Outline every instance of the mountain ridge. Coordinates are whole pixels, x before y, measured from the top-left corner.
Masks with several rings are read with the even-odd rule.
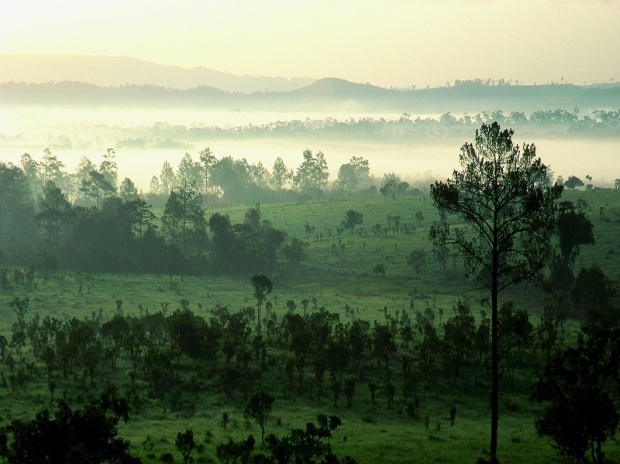
[[[185,90],[202,86],[213,87],[227,92],[246,93],[261,91],[287,91],[299,89],[313,83],[316,79],[305,77],[296,77],[289,79],[277,76],[261,76],[239,75],[218,71],[205,67],[184,68],[179,66],[166,65],[131,57],[119,56],[56,54],[0,54],[0,82],[23,82],[43,84],[49,82],[77,81],[91,83],[99,86],[112,87],[127,85],[152,85]]]
[[[66,63],[74,55],[63,55],[64,60],[42,58],[30,61],[17,72],[4,66],[10,63],[6,55],[0,55],[0,99],[4,105],[113,106],[200,107],[206,109],[289,111],[330,112],[346,111],[371,112],[381,111],[418,114],[475,113],[498,110],[528,112],[557,109],[590,111],[620,109],[620,84],[603,84],[599,86],[580,86],[568,84],[522,85],[492,85],[480,80],[457,81],[453,86],[422,89],[388,89],[372,85],[352,82],[337,77],[291,80],[276,77],[236,76],[204,68],[188,69],[155,64],[127,57],[100,60],[96,56]],[[78,74],[85,78],[100,73],[104,63],[110,64],[106,74],[115,76],[117,85],[105,85],[79,80]],[[26,82],[34,74],[28,74],[28,67],[42,67],[47,76],[68,77],[60,81]],[[132,83],[126,80],[119,70],[140,69],[131,75]],[[185,80],[175,81],[177,74],[165,75],[170,70],[180,70]],[[166,86],[157,83],[156,76],[170,84]],[[76,69],[82,73],[63,74]],[[199,84],[184,88],[179,87],[195,83]],[[20,55],[22,59],[34,55]],[[18,80],[19,74],[26,77]]]
[[[467,113],[478,113],[498,110],[524,112],[559,109],[586,112],[597,110],[617,110],[620,106],[620,86],[601,88],[588,88],[566,85],[492,87],[488,86],[457,86],[434,89],[412,90],[385,89],[365,84],[352,83],[343,79],[325,78],[299,90],[280,92],[255,92],[248,94],[226,92],[212,87],[203,86],[185,90],[146,85],[126,85],[115,87],[104,87],[93,84],[73,81],[39,84],[19,82],[0,83],[0,100],[6,106],[54,106],[171,107],[198,107],[204,109],[223,109],[239,111],[263,110],[267,111],[372,112],[381,111],[418,114]]]

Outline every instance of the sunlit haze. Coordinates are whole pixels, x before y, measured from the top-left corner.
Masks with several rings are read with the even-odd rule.
[[[569,82],[577,84],[618,80],[620,75],[620,2],[532,1],[444,1],[277,1],[273,0],[219,1],[125,1],[89,2],[69,0],[49,1],[4,0],[0,17],[0,53],[50,53],[127,56],[189,68],[200,66],[236,74],[294,77],[336,77],[388,87],[430,86],[443,85],[456,79],[484,78],[514,80],[525,83]]]

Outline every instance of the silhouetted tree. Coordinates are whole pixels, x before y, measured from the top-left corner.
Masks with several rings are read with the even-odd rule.
[[[210,184],[211,170],[213,166],[217,161],[210,148],[207,147],[200,151],[199,156],[200,161],[203,172],[204,182],[203,180],[205,198],[208,198]]]
[[[575,259],[579,253],[579,246],[586,244],[594,244],[593,224],[582,211],[576,212],[572,202],[562,202],[557,222],[557,227],[559,239],[559,245],[561,254],[565,262],[569,267],[573,266]]]
[[[133,234],[136,233],[141,242],[144,233],[150,228],[152,229],[156,227],[155,223],[156,217],[151,210],[151,205],[147,204],[146,201],[140,198],[135,198],[124,203],[121,207],[119,213],[121,218],[127,229],[130,239],[133,238]]]
[[[580,245],[589,244],[594,244],[593,225],[586,215],[581,211],[576,211],[575,207],[571,201],[560,202],[560,207],[557,222],[557,233],[559,237],[559,253],[554,255],[550,264],[551,273],[550,278],[550,283],[553,288],[557,288],[561,290],[566,290],[570,286],[574,279],[573,268],[575,260],[579,253],[579,249]]]
[[[91,170],[87,178],[83,180],[80,189],[88,198],[95,202],[95,206],[98,210],[101,202],[115,193],[115,188],[105,177],[103,173],[95,170]]]
[[[395,353],[397,348],[392,334],[390,331],[388,326],[381,324],[375,324],[372,342],[373,352],[377,358],[383,360],[387,369],[390,357]]]
[[[190,154],[186,153],[179,163],[177,174],[177,185],[182,186],[194,185],[198,191],[200,191],[200,187],[204,182],[205,179],[201,164],[198,162],[194,162]]]
[[[349,193],[357,192],[362,188],[366,187],[369,182],[369,161],[361,157],[353,156],[348,163],[341,165],[338,172],[337,182],[345,192]]]
[[[453,172],[452,178],[445,182],[438,181],[431,185],[431,197],[436,207],[444,209],[447,213],[458,214],[470,225],[470,229],[456,228],[452,231],[447,223],[431,228],[429,237],[436,246],[451,245],[462,254],[467,272],[490,291],[491,301],[491,337],[492,371],[490,460],[497,463],[497,433],[499,417],[499,403],[498,296],[503,289],[516,282],[531,280],[538,276],[548,257],[550,236],[555,227],[555,200],[560,197],[562,190],[560,186],[548,187],[547,168],[536,155],[535,145],[524,143],[523,150],[512,142],[513,130],[501,130],[498,123],[482,124],[481,129],[476,131],[474,144],[467,143],[461,148],[460,163],[464,170]]]
[[[125,203],[139,199],[140,195],[133,181],[129,178],[125,177],[121,183],[119,187],[119,196]]]
[[[346,456],[340,461],[333,453],[329,441],[333,432],[342,423],[339,417],[335,416],[328,417],[324,415],[319,415],[317,419],[318,421],[318,426],[311,422],[307,422],[305,430],[299,429],[292,430],[290,434],[279,439],[271,433],[268,438],[268,447],[272,454],[276,464],[286,464],[290,463],[307,464],[315,463],[348,464],[356,464],[352,457]],[[327,438],[327,442],[321,441]]]
[[[410,254],[407,259],[407,265],[412,266],[415,270],[417,277],[419,278],[422,271],[426,265],[426,256],[427,254],[425,250],[421,249],[414,249]]]
[[[373,272],[374,274],[378,274],[385,275],[386,271],[385,265],[382,263],[378,263],[380,264],[376,264],[373,268]]]
[[[600,329],[590,333],[586,341],[580,338],[577,347],[567,349],[547,364],[543,378],[538,382],[532,399],[549,403],[542,415],[536,419],[536,428],[539,434],[547,436],[554,447],[562,457],[581,462],[604,463],[604,455],[602,446],[608,438],[615,434],[620,418],[614,399],[620,380],[620,374],[618,360],[620,356],[620,333],[617,327]]]
[[[273,288],[273,284],[271,280],[265,276],[256,274],[250,279],[254,288],[254,296],[257,302],[257,333],[260,338],[261,334],[261,309],[264,301],[267,295],[271,292]]]
[[[20,159],[20,166],[22,170],[25,175],[27,181],[31,188],[31,193],[33,198],[37,198],[41,193],[43,185],[40,179],[40,167],[38,162],[32,158],[30,154],[24,153]]]
[[[256,457],[252,457],[252,453],[254,449],[255,441],[253,436],[249,435],[247,439],[236,442],[229,438],[228,442],[217,445],[216,450],[216,455],[219,461],[224,464],[249,463],[249,462],[258,463],[262,463]],[[269,460],[264,460],[265,464],[269,463]]]
[[[0,162],[0,246],[5,246],[12,242],[13,246],[31,243],[36,235],[36,229],[34,221],[34,209],[31,190],[24,172],[14,165]]]
[[[196,444],[194,440],[194,435],[192,429],[187,429],[185,433],[178,432],[175,442],[176,447],[181,454],[183,458],[183,463],[187,464],[191,462],[191,455],[192,451],[196,448]]]
[[[576,278],[570,290],[570,297],[574,307],[580,316],[585,316],[584,325],[598,327],[611,326],[620,323],[620,314],[616,309],[611,306],[611,298],[616,295],[616,290],[607,277],[599,267],[595,265],[589,268],[582,268]]]
[[[500,362],[503,361],[503,366],[511,377],[514,369],[519,366],[519,360],[514,358],[514,351],[521,352],[523,348],[529,346],[532,340],[533,326],[530,322],[528,312],[523,309],[517,309],[513,302],[504,302],[499,309],[498,322],[499,337],[498,344]]]
[[[315,156],[310,149],[303,151],[303,161],[297,169],[293,179],[294,186],[299,192],[311,193],[322,192],[326,186],[329,176],[328,167],[323,153],[319,151]]]
[[[293,264],[298,265],[305,260],[306,256],[305,247],[306,249],[306,244],[302,241],[296,238],[292,238],[290,244],[285,244],[283,248],[283,252],[285,257]]]
[[[240,160],[236,160],[229,156],[225,156],[214,164],[211,169],[211,174],[210,181],[212,187],[216,186],[223,191],[225,198],[229,201],[238,201],[245,193],[251,181],[246,159]]]
[[[207,240],[206,231],[206,227],[207,223],[204,216],[204,210],[202,206],[202,198],[195,185],[190,185],[179,188],[178,191],[172,191],[166,203],[163,215],[161,219],[162,225],[162,231],[168,238],[172,244],[179,248],[184,255],[201,253],[204,249]]]
[[[444,352],[449,365],[453,371],[455,379],[459,376],[461,366],[469,362],[474,358],[476,334],[475,319],[471,312],[471,308],[466,302],[459,300],[456,305],[455,310],[455,315],[448,319],[443,325],[444,332],[443,343]]]
[[[281,157],[277,157],[275,161],[272,169],[272,173],[271,177],[274,189],[279,192],[293,177],[293,172],[287,168],[284,162]]]
[[[112,148],[108,148],[103,156],[102,162],[100,163],[99,172],[103,175],[105,180],[115,189],[117,185],[118,171],[117,164],[115,160],[115,152]]]
[[[44,155],[39,165],[39,178],[42,186],[51,181],[61,189],[65,190],[69,187],[67,174],[63,170],[65,166],[58,158],[58,157],[52,154],[49,148],[44,149]]]
[[[571,190],[573,190],[578,187],[580,187],[584,185],[583,181],[579,178],[575,176],[571,175],[568,179],[565,180],[563,185],[567,188]]]
[[[68,200],[66,195],[52,182],[48,182],[44,189],[43,196],[39,199],[40,207],[39,212],[34,216],[47,235],[49,242],[55,241],[57,248],[60,243],[60,233],[67,224],[70,218],[72,211],[71,205]]]
[[[272,405],[275,400],[275,398],[264,392],[259,392],[251,395],[249,402],[244,411],[244,418],[254,418],[261,428],[261,443],[264,444],[264,427],[271,411]]]
[[[349,229],[353,232],[355,226],[363,223],[363,214],[352,210],[348,210],[345,215],[345,218],[342,223],[345,229]]]
[[[383,185],[379,190],[381,194],[385,197],[390,197],[394,199],[398,196],[404,196],[409,186],[407,182],[401,180],[398,176],[393,173],[384,174]]]
[[[440,268],[441,272],[446,273],[447,269],[447,264],[450,253],[449,249],[444,246],[442,247],[433,247],[433,255],[437,261]]]

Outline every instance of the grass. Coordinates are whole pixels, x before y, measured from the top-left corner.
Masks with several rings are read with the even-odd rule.
[[[279,317],[286,313],[286,300],[295,300],[301,313],[301,299],[307,299],[338,313],[342,322],[358,319],[384,322],[384,306],[391,314],[406,310],[412,318],[416,310],[443,309],[443,321],[450,317],[456,298],[469,298],[476,316],[486,292],[472,289],[472,284],[463,278],[458,261],[453,272],[443,276],[432,257],[427,228],[438,218],[428,196],[397,199],[354,200],[299,204],[261,205],[262,218],[291,236],[307,240],[307,261],[300,266],[285,264],[273,275],[274,291],[268,297]],[[290,393],[282,376],[273,371],[264,372],[260,385],[277,397],[265,432],[285,435],[293,428],[302,428],[320,413],[340,415],[343,423],[330,442],[338,455],[349,454],[360,463],[436,463],[473,462],[488,450],[490,411],[488,403],[488,380],[485,373],[467,371],[459,382],[441,381],[436,388],[417,392],[420,403],[416,416],[412,418],[394,408],[389,411],[380,387],[377,407],[372,407],[366,383],[373,378],[380,384],[386,379],[370,364],[358,382],[352,408],[348,408],[343,394],[335,407],[327,386],[321,405],[310,389],[312,372],[307,368],[305,393]],[[123,300],[123,314],[137,316],[162,310],[161,302],[169,302],[168,313],[180,308],[180,299],[187,299],[194,313],[208,319],[210,309],[220,303],[234,311],[255,304],[249,275],[232,278],[219,278],[187,276],[96,274],[89,276],[66,272],[53,275],[47,283],[36,277],[36,288],[0,290],[0,300],[7,303],[16,297],[30,297],[30,306],[26,317],[52,315],[62,320],[74,317],[111,319],[116,312],[116,300]],[[194,456],[215,459],[215,445],[229,440],[261,435],[259,426],[243,418],[246,399],[239,392],[230,400],[221,391],[216,378],[203,371],[204,388],[197,397],[185,392],[177,408],[165,407],[154,398],[145,398],[142,409],[133,411],[131,422],[119,425],[119,434],[132,442],[132,450],[146,462],[161,462],[160,457],[168,452],[181,459],[173,444],[177,433],[191,428],[202,448]],[[527,399],[535,372],[517,372],[515,379],[502,378],[499,453],[502,462],[552,463],[561,461],[546,440],[535,433],[534,418],[542,408]],[[609,212],[620,207],[620,191],[595,190],[587,192],[565,192],[563,200],[585,199],[591,207],[586,213],[594,225],[596,245],[582,247],[576,267],[598,264],[617,287],[620,276],[618,223],[599,215],[601,205]],[[32,418],[35,412],[51,404],[44,374],[29,382],[26,390],[13,392],[10,387],[0,388],[0,426],[14,419]],[[529,310],[533,324],[548,297],[532,286],[516,286],[501,297]],[[97,393],[97,389],[76,390],[78,379],[58,380],[55,398],[65,396],[73,402]],[[123,390],[129,387],[126,365],[117,369],[101,368],[96,378],[99,386],[111,380]],[[372,234],[373,224],[387,225],[386,215],[401,215],[400,225],[415,228],[410,234]],[[364,213],[363,231],[335,233],[349,208]],[[416,248],[427,249],[429,262],[419,277],[405,264],[410,251]],[[10,339],[14,315],[6,304],[0,314],[0,332]],[[235,222],[242,221],[247,206],[221,209]],[[613,439],[603,447],[609,457],[620,456],[620,443]],[[374,266],[384,262],[387,271],[385,276],[371,273]],[[457,409],[455,425],[450,426],[449,411],[453,404]],[[220,423],[223,411],[230,415],[230,423],[225,430]],[[315,226],[315,235],[306,237],[304,223]],[[344,251],[331,252],[331,243],[345,243]],[[425,216],[421,225],[414,217],[418,210]],[[184,359],[182,367],[189,369],[193,362]],[[2,364],[0,372],[8,377],[8,367]],[[392,370],[397,373],[401,366],[395,362]],[[353,311],[345,315],[346,305]],[[322,242],[316,234],[324,233]],[[145,387],[138,379],[138,389]]]

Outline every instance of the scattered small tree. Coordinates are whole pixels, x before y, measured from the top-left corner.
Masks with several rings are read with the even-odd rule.
[[[579,178],[575,176],[571,175],[564,183],[563,185],[567,188],[571,190],[574,190],[575,188],[584,186],[584,182]]]
[[[355,227],[355,226],[363,223],[363,214],[349,209],[346,213],[345,218],[342,223],[342,226],[346,229],[350,229],[352,233]]]
[[[256,274],[250,279],[254,288],[254,296],[257,302],[257,333],[259,337],[261,334],[261,311],[263,303],[267,295],[271,292],[273,288],[273,284],[271,280],[265,276]]]
[[[407,264],[415,269],[416,274],[419,279],[422,270],[426,267],[426,251],[422,249],[416,249],[412,251],[407,259]]]
[[[176,447],[181,454],[183,458],[183,463],[187,464],[191,462],[191,452],[195,449],[196,445],[194,439],[194,435],[192,429],[187,429],[185,433],[178,432],[175,443]]]
[[[416,211],[415,217],[418,222],[420,227],[422,226],[422,223],[424,219],[424,215],[422,211],[418,211],[417,213]]]
[[[272,405],[275,400],[275,398],[267,393],[263,392],[259,392],[253,394],[250,398],[249,402],[244,411],[244,417],[253,419],[258,423],[261,428],[261,442],[264,446],[264,427],[271,411]]]
[[[283,252],[287,260],[292,264],[298,265],[305,260],[306,256],[306,250],[305,252],[306,245],[303,241],[293,237],[290,244],[285,244],[283,248]]]

